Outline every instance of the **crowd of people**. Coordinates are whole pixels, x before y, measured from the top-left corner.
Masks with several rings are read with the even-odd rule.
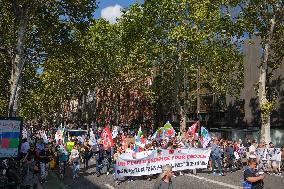
[[[117,158],[120,154],[127,153],[133,154],[143,151],[164,149],[193,148],[203,148],[201,137],[193,138],[183,137],[185,134],[164,139],[154,140],[153,136],[143,137],[143,141],[144,145],[136,145],[135,137],[130,136],[122,131],[118,132],[115,138],[113,138],[113,147],[105,148],[102,137],[102,129],[98,128],[91,131],[93,136],[87,133],[81,136],[68,136],[63,134],[61,137],[58,137],[56,129],[43,130],[41,129],[31,129],[26,126],[21,145],[20,156],[23,173],[23,185],[27,188],[32,188],[35,184],[35,179],[36,172],[40,173],[40,182],[45,184],[50,169],[54,169],[62,180],[65,175],[69,164],[71,166],[73,179],[80,177],[80,169],[87,170],[91,159],[95,159],[96,175],[98,178],[103,172],[104,166],[106,169],[106,175],[113,174],[114,178],[118,184],[124,180],[133,181],[134,177],[128,177],[123,179],[117,179],[116,176],[115,166]],[[241,170],[245,164],[252,169],[245,169],[245,181],[253,182],[251,178],[255,174],[253,171],[249,172],[247,170],[255,169],[255,165],[257,164],[258,169],[268,174],[280,175],[283,164],[284,156],[284,149],[282,146],[282,165],[281,162],[258,157],[256,152],[258,148],[275,148],[271,142],[268,146],[264,143],[257,144],[256,141],[249,142],[244,146],[241,140],[233,141],[223,139],[213,138],[208,147],[212,148],[208,167],[215,176],[217,169],[220,176],[224,176],[236,170]],[[165,166],[162,170],[162,178],[168,182],[169,178],[184,174],[185,171],[172,172],[170,167]],[[158,175],[148,175],[144,178],[150,180]],[[156,188],[160,188],[157,185],[165,183],[160,183],[155,185]],[[192,170],[195,175],[197,170]],[[247,159],[247,165],[243,160]]]

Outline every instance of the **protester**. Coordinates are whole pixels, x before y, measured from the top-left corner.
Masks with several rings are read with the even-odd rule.
[[[274,156],[273,158],[271,158],[270,162],[271,172],[276,175],[280,176],[281,175],[280,171],[281,161],[279,161],[278,162]],[[273,143],[271,141],[269,144],[269,148],[275,148]],[[280,160],[280,158],[278,159]]]
[[[229,172],[232,172],[234,160],[235,156],[234,158],[234,148],[232,143],[230,142],[229,141],[225,148],[226,159],[227,163],[226,169],[229,168]]]
[[[103,167],[104,151],[102,141],[100,138],[98,141],[98,150],[95,155],[96,159],[96,174],[98,178],[101,174],[101,171]]]
[[[35,160],[37,158],[37,154],[34,146],[32,145],[30,145],[30,150],[29,148],[28,152],[24,158],[23,161],[24,163],[26,161],[27,157],[29,157]]]
[[[237,169],[243,169],[242,162],[247,148],[243,147],[242,141],[234,142],[220,138],[219,141],[216,137],[212,142],[209,136],[208,144],[204,142],[202,137],[190,137],[186,138],[186,134],[183,132],[184,139],[179,135],[170,135],[167,131],[162,130],[163,134],[159,136],[142,133],[136,135],[135,140],[128,142],[124,136],[125,133],[117,132],[115,138],[104,138],[104,129],[100,128],[96,131],[91,131],[90,136],[86,135],[78,137],[71,136],[67,139],[63,131],[61,136],[54,133],[61,133],[55,130],[47,129],[46,131],[42,130],[35,130],[26,136],[32,137],[34,139],[23,140],[21,147],[22,164],[24,172],[25,186],[28,188],[32,186],[34,178],[30,179],[32,173],[36,171],[36,167],[40,167],[41,179],[41,183],[46,182],[50,161],[54,158],[60,178],[64,178],[68,160],[69,160],[73,173],[73,179],[78,178],[80,167],[80,156],[83,161],[85,169],[88,169],[90,159],[94,157],[96,160],[96,175],[99,177],[102,173],[102,169],[106,164],[106,174],[112,173],[117,184],[124,181],[133,181],[135,177],[126,172],[126,176],[118,174],[120,170],[116,163],[121,160],[124,155],[128,153],[127,157],[139,160],[139,155],[150,154],[154,150],[154,154],[159,158],[165,153],[171,155],[190,148],[211,148],[211,153],[209,163],[215,176],[217,167],[219,175],[224,176],[228,169],[231,172]],[[262,142],[258,145],[254,139],[248,150],[249,161],[255,160],[259,162],[258,169],[266,173],[273,173],[280,175],[280,159],[268,153],[275,152],[275,150],[268,151],[268,149],[275,149],[273,143],[267,148],[266,144]],[[158,171],[162,170],[161,177],[154,186],[157,188],[173,188],[171,179],[190,171],[183,169],[176,169],[181,171],[175,171],[176,175],[173,174],[172,168],[158,164]],[[145,179],[149,180],[156,178],[157,172],[150,173],[143,170],[140,179]],[[197,165],[192,165],[191,169],[195,174]],[[284,152],[282,147],[282,157],[284,160]],[[266,155],[260,155],[263,151]],[[244,180],[250,182],[250,178]],[[108,134],[108,137],[114,137]],[[143,156],[148,158],[148,155]],[[110,139],[113,139],[112,143]]]
[[[237,170],[241,170],[242,169],[242,165],[243,165],[241,157],[238,151],[234,151],[234,164]]]
[[[264,184],[263,179],[264,181],[265,176],[258,172],[257,169],[257,163],[256,159],[252,158],[248,160],[248,167],[244,172],[244,178],[243,189],[262,189],[264,188]]]
[[[224,174],[222,170],[221,161],[221,157],[223,152],[222,151],[218,145],[218,141],[219,142],[217,139],[214,139],[212,146],[211,144],[211,148],[212,152],[211,150],[212,167],[213,175],[217,174],[216,173],[215,170],[216,164],[217,162],[219,174],[220,176],[224,176]]]
[[[41,183],[47,182],[46,181],[46,179],[48,175],[49,163],[51,160],[52,155],[48,145],[46,144],[44,147],[44,148],[39,154],[40,169],[41,175]]]
[[[256,149],[258,145],[256,141],[254,140],[249,148],[249,158],[254,159],[256,158]]]
[[[282,146],[281,149],[281,166],[283,172],[284,170],[284,146]]]
[[[20,152],[21,152],[20,157],[21,160],[23,158],[26,157],[27,154],[29,149],[30,149],[29,143],[25,137],[22,141]]]
[[[78,145],[75,145],[72,150],[70,156],[70,163],[72,163],[72,167],[73,179],[80,177],[78,175],[80,168],[80,158],[78,149]]]
[[[38,171],[38,166],[37,168],[36,163],[33,156],[32,155],[28,155],[25,160],[24,162],[22,172],[23,170],[23,179],[22,188],[25,189],[31,189],[36,188],[35,171]]]
[[[258,165],[258,170],[260,170],[268,174],[269,170],[268,168],[269,168],[268,160],[266,155],[260,155],[262,156],[257,156],[256,161],[257,159]],[[262,142],[258,145],[258,149],[266,149],[266,144],[264,141]]]
[[[82,152],[83,158],[84,166],[87,170],[88,169],[89,163],[89,161],[92,156],[92,149],[90,145],[89,145],[87,141],[85,141],[83,147],[82,145],[83,154]]]
[[[105,149],[107,164],[107,174],[108,176],[111,171],[112,163],[113,148],[111,147],[107,147],[109,148]]]
[[[37,138],[36,143],[36,151],[39,157],[39,153],[43,150],[44,150],[45,146],[43,142],[43,138],[42,140],[39,136],[39,138]]]
[[[173,186],[171,178],[173,175],[172,167],[170,165],[167,165],[163,166],[161,175],[160,176],[158,180],[155,184],[153,188],[154,189],[173,189]]]
[[[60,178],[63,179],[64,176],[66,171],[66,168],[68,160],[68,154],[66,145],[62,146],[64,145],[60,145],[58,148],[58,161]]]

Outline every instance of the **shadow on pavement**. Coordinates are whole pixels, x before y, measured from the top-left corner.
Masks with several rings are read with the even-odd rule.
[[[72,178],[72,175],[71,170],[67,169],[67,172],[64,178],[64,179],[61,180],[56,172],[57,171],[50,171],[47,181],[44,185],[43,188],[46,189],[104,189],[104,188],[96,184],[95,181],[88,180],[86,176],[91,175],[94,173],[90,173],[84,172],[80,174],[79,178],[75,179]]]

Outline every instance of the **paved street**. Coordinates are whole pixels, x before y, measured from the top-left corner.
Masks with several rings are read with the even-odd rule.
[[[55,173],[51,173],[49,177],[49,181],[44,185],[44,189],[152,189],[156,179],[149,181],[144,178],[137,178],[131,182],[125,181],[118,185],[115,182],[112,175],[108,175],[104,174],[97,178],[95,174],[95,168],[93,164],[87,171],[81,169],[80,179],[73,180],[71,174],[70,169],[63,181],[60,181]],[[225,177],[219,176],[214,176],[208,171],[201,171],[196,174],[198,175],[187,174],[173,178],[173,182],[175,189],[211,189],[215,188],[222,189],[241,189],[242,175],[242,171],[238,171],[233,173],[228,173]],[[284,189],[284,181],[283,176],[279,176],[269,175],[265,180],[265,189]]]

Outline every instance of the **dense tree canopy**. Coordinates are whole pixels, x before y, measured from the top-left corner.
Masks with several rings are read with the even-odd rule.
[[[27,120],[36,119],[51,122],[61,122],[68,112],[72,109],[71,104],[76,100],[79,104],[76,119],[94,120],[102,114],[109,114],[114,123],[124,122],[141,117],[145,119],[148,110],[144,106],[152,107],[154,114],[149,116],[155,119],[156,123],[163,121],[163,115],[172,114],[180,115],[181,125],[186,112],[190,111],[190,107],[195,107],[199,92],[238,96],[243,83],[243,70],[241,53],[232,41],[236,34],[232,27],[232,21],[226,12],[224,1],[197,0],[178,0],[174,1],[162,0],[157,1],[145,0],[142,5],[136,3],[126,9],[117,23],[112,24],[102,19],[93,19],[92,15],[96,6],[94,1],[49,1],[41,2],[35,1],[19,1],[17,5],[20,11],[26,6],[30,8],[28,14],[27,28],[25,33],[24,58],[20,60],[26,62],[23,72],[20,97],[20,116],[24,116]],[[5,13],[5,17],[1,17],[0,24],[6,27],[6,32],[1,33],[1,44],[7,49],[13,49],[17,41],[17,30],[19,26],[16,15],[7,11],[15,6],[8,1],[1,1],[1,12]],[[1,80],[1,115],[6,115],[11,87],[9,82],[12,64],[8,53],[2,54],[0,58],[6,63],[1,69],[5,74]],[[88,106],[90,94],[96,94],[96,100],[93,107]],[[79,112],[91,112],[80,117]],[[134,105],[129,102],[132,94],[134,101]],[[136,108],[126,108],[132,106]]]

